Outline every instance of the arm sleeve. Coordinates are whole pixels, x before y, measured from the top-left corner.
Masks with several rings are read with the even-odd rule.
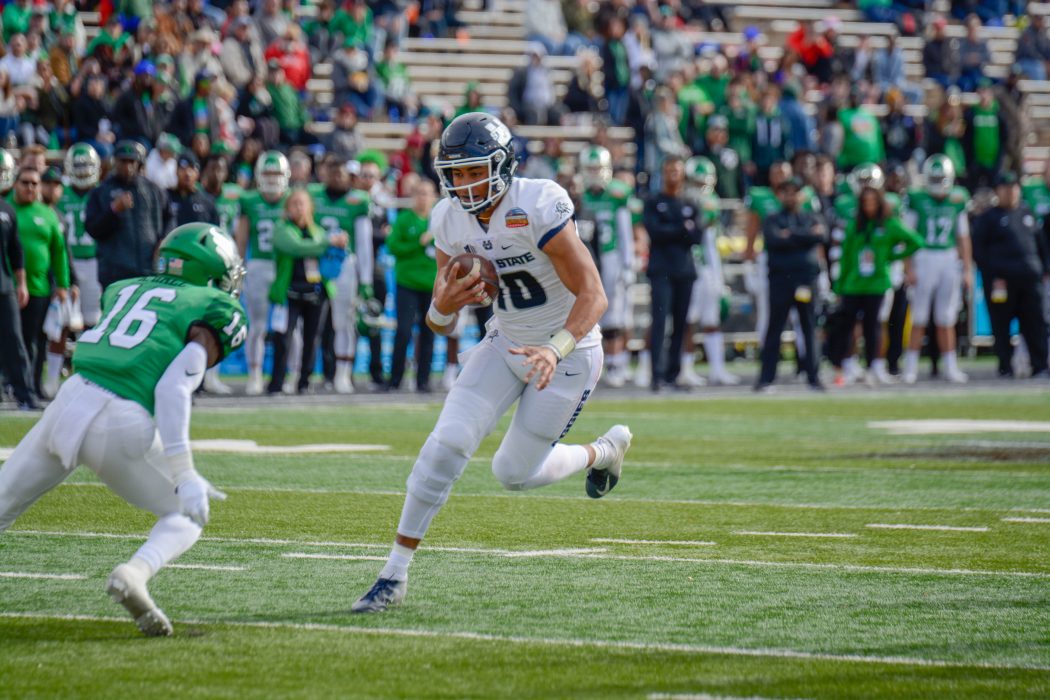
[[[374,263],[373,230],[371,219],[367,216],[360,216],[355,221],[354,227],[356,258],[358,277],[358,283],[371,285],[374,281]]]
[[[903,214],[902,218],[904,225],[911,229],[916,229],[918,222],[918,214],[912,210],[908,209]]]
[[[969,218],[966,211],[961,211],[957,217],[956,230],[956,234],[958,238],[966,238],[970,237],[970,231]]]
[[[303,239],[293,234],[293,225],[289,223],[281,223],[275,228],[273,244],[275,252],[295,258],[316,257],[323,255],[328,247],[327,236],[318,241],[311,239]]]
[[[971,232],[972,246],[972,256],[975,263],[983,270],[985,270],[989,261],[987,252],[988,242],[988,237],[986,233],[986,214],[975,220],[973,228]]]
[[[23,247],[18,233],[17,222],[13,215],[10,219],[9,235],[8,256],[12,271],[23,270],[25,265]]]
[[[111,189],[107,187],[101,187],[91,192],[85,210],[85,229],[88,234],[97,241],[107,240],[116,235],[120,222],[119,215],[113,212],[110,202],[103,199],[110,195]]]
[[[202,381],[207,363],[207,352],[203,346],[192,341],[182,350],[168,366],[155,388],[155,419],[165,456],[172,456],[190,452],[189,428],[190,424],[191,396]]]
[[[916,251],[923,247],[923,240],[914,230],[906,226],[897,218],[893,227],[893,236],[896,241],[903,245],[903,250],[898,250],[891,252],[891,260],[899,260],[909,257]]]

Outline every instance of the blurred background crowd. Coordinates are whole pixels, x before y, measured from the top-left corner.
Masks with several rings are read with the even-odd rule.
[[[3,333],[18,325],[23,351],[6,350],[4,372],[10,382],[25,364],[28,388],[43,398],[54,392],[72,326],[96,324],[98,301],[81,302],[118,278],[149,272],[151,246],[178,222],[211,220],[235,236],[249,259],[245,304],[256,329],[242,364],[228,362],[223,371],[249,373],[248,393],[308,390],[316,339],[325,385],[345,393],[365,374],[374,390],[398,388],[408,366],[419,390],[428,390],[431,366],[453,377],[455,352],[419,328],[432,276],[426,218],[440,192],[432,162],[442,127],[459,114],[482,110],[499,116],[513,132],[521,176],[556,179],[571,192],[609,289],[624,294],[624,316],[607,319],[607,382],[654,387],[700,385],[696,362],[708,362],[713,383],[737,382],[725,364],[740,356],[796,355],[803,375],[806,357],[831,359],[834,383],[915,381],[914,352],[930,353],[941,377],[966,380],[954,363],[956,329],[962,348],[995,347],[1002,376],[1045,373],[1048,256],[1043,223],[1050,206],[1042,123],[1050,116],[1048,5],[1020,0],[803,0],[799,2],[690,0],[253,0],[84,0],[9,0],[3,8],[0,68],[0,187],[16,222],[26,280],[20,282],[10,250],[0,290]],[[699,236],[685,242],[693,273],[651,267],[651,250],[667,242],[651,209],[661,196],[693,202]],[[839,269],[852,237],[904,230],[856,293]],[[817,239],[796,262],[815,273],[802,284],[778,285],[770,238],[804,225]],[[929,331],[917,339],[913,295],[930,268],[911,253],[947,248],[957,275],[938,282],[919,317]],[[1004,243],[1007,217],[981,219],[1015,210],[1031,213],[1031,226]],[[937,205],[958,215],[949,232],[925,232]],[[766,224],[785,209],[801,214],[776,229]],[[1010,254],[1024,262],[1007,272],[994,266]],[[229,391],[213,373],[209,390]],[[323,274],[303,259],[335,266]],[[16,398],[28,405],[34,397],[15,387]],[[77,309],[62,312],[67,297],[77,297]],[[755,388],[766,389],[773,378],[762,373]]]

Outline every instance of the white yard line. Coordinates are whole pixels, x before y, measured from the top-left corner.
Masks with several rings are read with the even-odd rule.
[[[665,499],[638,497],[616,497],[606,502],[618,505],[646,504],[715,507],[792,509],[813,510],[917,511],[956,512],[1015,512],[1050,513],[1050,509],[1019,507],[976,507],[877,505],[798,503],[784,503],[753,501],[690,499]],[[224,491],[228,491],[346,495],[405,496],[405,491],[373,489],[338,489],[245,485],[232,485],[217,483],[217,487]],[[526,494],[517,493],[452,493],[451,499],[523,499],[581,502],[581,497],[530,492]],[[108,488],[100,482],[65,482],[59,488]]]
[[[546,557],[568,557],[582,555],[593,555],[606,552],[607,550],[603,548],[567,548],[563,549],[537,550],[515,551],[502,552],[501,556],[511,558]]]
[[[1050,666],[1022,663],[971,662],[914,657],[853,654],[837,654],[778,648],[754,648],[676,643],[564,638],[530,637],[490,634],[466,631],[444,631],[396,628],[369,628],[346,625],[311,623],[265,622],[177,619],[175,623],[183,625],[219,625],[242,628],[312,631],[372,636],[449,639],[558,647],[634,650],[699,655],[713,655],[792,659],[902,666],[1050,671]],[[0,612],[0,618],[65,620],[72,621],[129,623],[129,619],[122,617],[24,612]]]
[[[55,574],[24,572],[0,571],[0,578],[38,579],[57,580],[83,580],[87,578],[86,576],[77,574]]]
[[[589,542],[598,543],[619,544],[642,545],[692,546],[716,546],[717,542],[705,541],[665,540],[631,539],[609,538],[591,538]]]
[[[870,429],[887,431],[891,435],[971,434],[994,432],[1050,432],[1050,422],[1040,421],[990,420],[962,419],[911,419],[895,421],[870,421],[866,426]]]
[[[738,531],[734,531],[730,534],[741,536],[765,536],[788,537],[811,538],[854,538],[858,536],[854,533],[820,533],[798,532],[760,531],[755,531],[742,530]]]
[[[1026,523],[1035,524],[1040,523],[1045,524],[1050,523],[1050,518],[1020,517],[1005,517],[1001,519],[1002,522],[1019,523]]]
[[[897,573],[922,575],[1012,577],[1050,579],[1050,573],[1039,572],[945,569],[922,567],[902,567],[867,565],[715,558],[698,558],[651,555],[617,555],[608,553],[605,548],[591,548],[588,553],[568,554],[557,554],[558,550],[512,550],[489,548],[475,548],[444,546],[425,546],[423,552],[443,552],[500,556],[523,554],[530,556],[547,556],[620,561],[661,562],[784,568],[790,569],[839,571],[851,573]],[[232,544],[251,544],[268,546],[329,547],[376,549],[388,549],[391,544],[327,541],[310,541],[264,538],[233,538],[206,536],[201,541]],[[74,537],[104,539],[144,540],[144,536],[138,535],[110,533],[21,530],[9,530],[6,535],[19,535],[57,537]]]
[[[164,569],[179,569],[194,570],[217,571],[235,572],[246,571],[247,567],[240,566],[218,565],[194,564],[179,564],[169,564],[165,565]]]
[[[865,527],[875,529],[900,530],[944,531],[957,532],[988,532],[989,528],[985,526],[959,526],[937,525],[894,524],[880,523],[868,523]]]
[[[362,561],[386,561],[387,557],[381,556],[359,555],[342,555],[319,553],[290,552],[292,553],[281,553],[281,558],[298,559],[339,560]]]
[[[706,693],[651,693],[647,695],[647,700],[790,700],[792,699],[769,698],[758,696],[747,696],[749,697],[736,696],[714,695]]]

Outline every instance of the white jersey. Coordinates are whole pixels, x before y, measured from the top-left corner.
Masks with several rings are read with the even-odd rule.
[[[450,198],[440,201],[431,212],[430,225],[438,248],[451,257],[467,252],[481,255],[493,261],[500,278],[500,293],[494,308],[494,323],[512,342],[536,346],[545,343],[564,326],[576,298],[564,285],[550,259],[543,251],[545,245],[562,231],[574,215],[574,207],[567,192],[553,181],[515,178],[495,209],[486,231],[473,215],[462,211]],[[597,325],[578,343],[578,347],[590,347],[600,343],[600,333]]]

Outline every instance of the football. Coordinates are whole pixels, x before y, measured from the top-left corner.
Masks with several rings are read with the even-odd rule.
[[[485,292],[488,299],[476,305],[487,306],[495,301],[499,293],[499,278],[494,264],[490,259],[474,253],[463,253],[452,258],[449,262],[450,271],[453,264],[458,263],[459,269],[458,280],[480,269],[481,280],[485,287]]]

